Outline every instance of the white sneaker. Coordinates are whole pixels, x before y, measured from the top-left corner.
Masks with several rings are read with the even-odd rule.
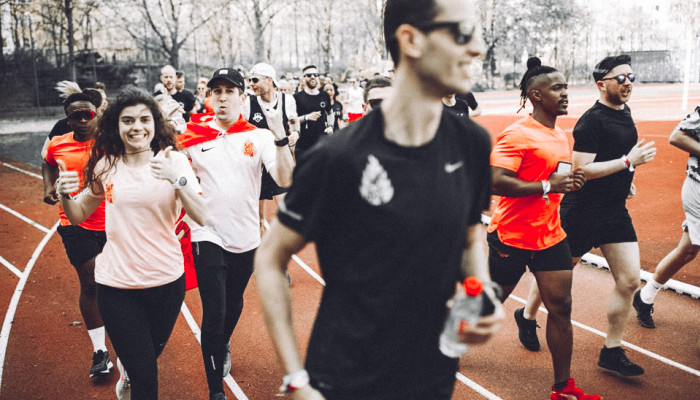
[[[117,367],[120,374],[120,377],[116,385],[116,395],[118,400],[131,400],[131,388],[129,379],[125,370],[118,357],[117,362]]]
[[[224,378],[230,374],[231,368],[231,361],[230,344],[230,340],[226,345],[226,351],[222,370]]]

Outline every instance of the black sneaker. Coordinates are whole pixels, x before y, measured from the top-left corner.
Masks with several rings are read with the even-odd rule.
[[[608,348],[604,347],[601,349],[598,366],[607,370],[612,371],[624,376],[636,376],[644,374],[644,369],[640,366],[630,361],[625,354],[626,350],[621,347]]]
[[[92,365],[90,369],[90,377],[93,377],[99,374],[108,374],[112,368],[113,364],[110,359],[107,351],[98,350],[98,351],[93,353],[93,358]]]
[[[525,348],[531,351],[536,352],[540,350],[540,343],[538,339],[536,329],[538,327],[536,320],[529,320],[524,318],[524,308],[517,308],[514,313],[515,320],[518,327],[519,335],[519,339]]]
[[[637,315],[637,319],[639,323],[642,327],[649,328],[655,328],[655,324],[653,319],[651,315],[653,312],[653,304],[648,304],[643,302],[640,295],[641,291],[637,290],[634,295],[633,300],[633,306],[636,311]]]
[[[227,400],[227,398],[224,393],[218,392],[220,393],[216,393],[210,396],[210,400]]]

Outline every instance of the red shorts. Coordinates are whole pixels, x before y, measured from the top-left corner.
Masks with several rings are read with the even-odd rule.
[[[352,122],[362,117],[364,115],[361,113],[348,113],[348,122]]]

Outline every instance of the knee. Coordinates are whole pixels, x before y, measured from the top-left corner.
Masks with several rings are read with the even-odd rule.
[[[680,259],[683,265],[688,263],[695,259],[698,254],[700,250],[700,246],[690,245],[684,247],[680,249],[679,253]]]
[[[616,285],[618,290],[623,293],[632,295],[638,288],[641,282],[640,276],[629,276],[627,277],[623,277],[618,279]]]
[[[558,318],[565,319],[570,319],[571,315],[572,305],[572,299],[570,295],[566,296],[561,296],[556,298],[552,300],[550,305],[547,305],[547,309],[550,314]]]

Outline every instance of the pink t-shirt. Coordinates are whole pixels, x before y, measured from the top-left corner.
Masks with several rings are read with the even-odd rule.
[[[183,257],[180,244],[175,229],[180,214],[181,204],[170,182],[166,180],[156,179],[151,175],[149,163],[136,167],[127,166],[120,158],[110,172],[102,177],[105,207],[105,229],[107,241],[101,254],[96,257],[95,282],[112,287],[130,289],[155,287],[170,283],[182,276],[184,271]],[[175,158],[181,175],[186,177],[188,185],[193,185],[196,191],[201,193],[201,189],[186,157],[179,152],[172,152],[170,156]],[[103,158],[96,166],[96,172],[107,166]]]

